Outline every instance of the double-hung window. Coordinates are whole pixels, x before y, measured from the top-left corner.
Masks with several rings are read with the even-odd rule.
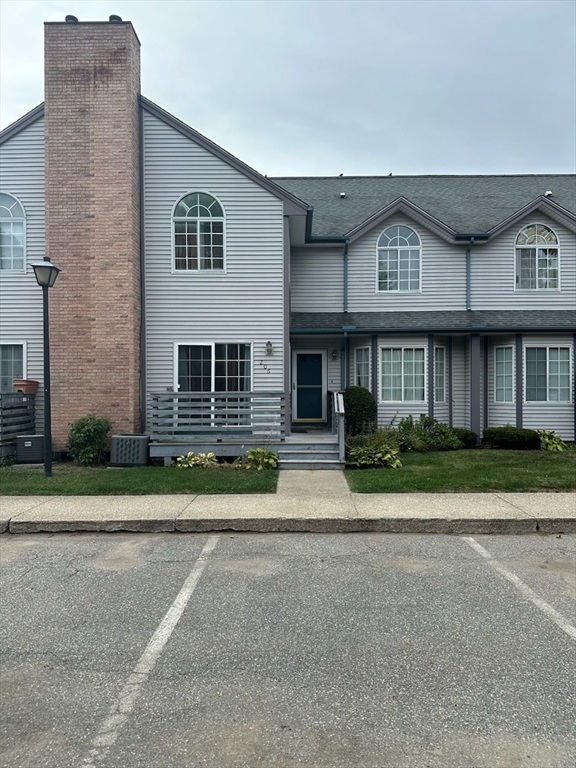
[[[221,204],[212,196],[202,192],[194,192],[183,197],[175,206],[173,219],[174,257],[174,271],[179,272],[223,272],[225,263],[224,254],[224,214]]]
[[[354,385],[370,389],[370,348],[368,347],[355,348],[354,377]]]
[[[5,193],[0,193],[0,271],[23,271],[25,267],[25,219],[23,207],[15,197]]]
[[[22,344],[2,344],[0,347],[0,392],[13,392],[13,379],[24,377],[24,348]]]
[[[549,228],[540,224],[533,224],[524,228],[516,238],[516,284],[518,290],[559,290],[559,252],[557,235]]]
[[[393,292],[420,291],[420,278],[421,246],[420,239],[416,232],[408,227],[400,225],[396,225],[388,228],[380,235],[377,248],[377,291],[382,292]]]
[[[527,347],[525,352],[526,368],[526,378],[525,383],[526,389],[525,398],[527,402],[569,402],[571,398],[571,375],[570,347]]]
[[[509,403],[513,402],[513,346],[499,346],[494,348],[494,401],[498,403]]]
[[[381,371],[381,400],[389,402],[425,402],[425,349],[417,347],[413,348],[401,347],[386,347],[381,349],[382,366]]]

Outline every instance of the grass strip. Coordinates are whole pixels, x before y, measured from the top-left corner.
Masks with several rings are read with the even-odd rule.
[[[383,469],[346,469],[346,476],[352,491],[362,493],[398,493],[421,492],[425,493],[502,492],[576,491],[576,450],[557,452],[476,449],[444,452],[401,453],[402,466],[399,470]]]
[[[251,471],[215,468],[211,469],[164,467],[151,466],[126,468],[82,467],[72,464],[62,464],[53,466],[53,476],[49,478],[44,477],[42,466],[31,468],[8,467],[0,468],[0,495],[87,495],[201,494],[251,494],[272,493],[276,491],[278,472],[270,470],[262,471]]]

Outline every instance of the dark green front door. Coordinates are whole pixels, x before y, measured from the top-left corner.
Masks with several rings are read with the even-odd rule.
[[[324,408],[323,363],[323,356],[321,352],[295,352],[295,360],[294,380],[296,392],[294,420],[310,420],[321,421],[325,419]]]

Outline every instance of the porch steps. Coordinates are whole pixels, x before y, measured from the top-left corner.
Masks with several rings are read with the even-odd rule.
[[[299,469],[306,470],[316,469],[321,470],[342,470],[345,464],[339,460],[338,442],[307,443],[293,444],[287,443],[278,450],[279,462],[279,469],[290,470],[295,470]]]

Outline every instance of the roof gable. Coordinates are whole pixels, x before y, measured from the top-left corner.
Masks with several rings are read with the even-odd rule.
[[[36,107],[0,132],[0,145],[4,143],[38,120],[44,118],[44,103],[42,103]]]

